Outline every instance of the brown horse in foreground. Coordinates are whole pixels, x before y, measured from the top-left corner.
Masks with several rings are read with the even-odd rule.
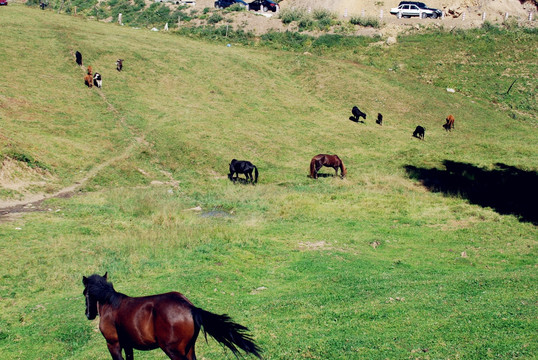
[[[341,171],[341,177],[343,178],[347,175],[347,171],[343,163],[337,155],[319,154],[312,158],[310,165],[310,177],[317,179],[318,177],[318,172],[322,166],[331,167],[335,170],[335,176],[338,176],[338,167]]]
[[[112,284],[107,281],[107,273],[103,276],[93,275],[87,278],[83,276],[83,283],[85,288],[83,293],[86,299],[86,315],[89,320],[94,320],[98,314],[100,318],[99,328],[107,342],[108,348],[113,360],[123,360],[122,351],[124,349],[127,360],[133,360],[133,349],[142,350],[152,350],[160,347],[170,359],[179,360],[196,360],[195,351],[195,343],[201,327],[207,339],[207,332],[216,340],[230,349],[236,356],[240,355],[238,348],[261,359],[260,348],[255,344],[250,336],[246,327],[233,322],[229,316],[215,314],[196,307],[183,295],[177,292],[141,297],[130,297],[115,291]]]

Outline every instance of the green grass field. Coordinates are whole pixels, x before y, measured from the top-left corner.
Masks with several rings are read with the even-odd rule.
[[[28,179],[45,178],[24,191],[51,193],[84,179],[92,170],[112,157],[118,159],[89,179],[74,197],[49,199],[36,211],[0,223],[0,359],[110,359],[98,322],[85,319],[82,275],[107,272],[116,289],[133,297],[175,290],[184,293],[195,305],[216,313],[225,313],[250,328],[266,359],[535,359],[538,352],[536,182],[538,165],[537,64],[538,37],[535,30],[487,28],[454,33],[441,31],[404,36],[394,47],[317,48],[310,51],[282,51],[273,46],[244,46],[117,26],[11,4],[1,9],[2,47],[0,54],[0,156],[23,163],[12,176]],[[307,177],[310,159],[318,153],[339,154],[349,171],[345,180],[329,176],[314,180]],[[230,183],[226,176],[231,158],[251,160],[261,171],[257,186]],[[103,90],[83,86],[84,71],[75,64],[74,51],[82,52],[84,63],[103,75]],[[197,343],[198,359],[233,359],[214,341]],[[364,125],[348,121],[353,104],[369,114]],[[23,190],[0,188],[0,198],[22,199]],[[135,359],[165,359],[159,351],[135,352]],[[456,117],[455,130],[448,134],[441,126],[449,113]],[[425,142],[410,136],[417,125],[426,127]],[[116,58],[125,58],[123,73],[115,71]],[[379,111],[385,116],[382,128],[373,122]],[[517,77],[511,93],[504,94]],[[202,212],[187,210],[200,205]],[[332,168],[321,172],[332,176]]]

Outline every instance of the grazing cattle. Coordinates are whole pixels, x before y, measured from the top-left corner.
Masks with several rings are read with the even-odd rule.
[[[88,66],[87,70],[87,74],[90,75],[92,75],[93,70],[91,65],[89,66]]]
[[[238,177],[240,173],[246,175],[246,180],[248,183],[249,179],[252,183],[257,183],[258,179],[258,175],[259,175],[257,167],[248,161],[239,161],[233,158],[229,165],[229,169],[230,173],[228,174],[228,178],[233,182],[237,181]],[[253,170],[256,176],[253,178],[252,174]],[[236,175],[235,179],[233,178],[234,172]]]
[[[381,113],[378,113],[378,114],[376,122],[377,124],[382,125],[383,119],[383,117]]]
[[[444,127],[446,131],[452,131],[450,130],[454,128],[454,123],[455,119],[453,115],[449,115],[446,119],[446,123],[442,126]]]
[[[88,74],[84,76],[84,82],[87,87],[92,88],[93,84],[93,78],[91,74]]]
[[[98,88],[102,88],[102,78],[100,74],[96,72],[93,76],[93,81],[94,85],[98,87]]]
[[[77,50],[75,54],[76,58],[76,63],[80,66],[82,66],[82,54],[78,51]]]
[[[366,114],[361,111],[357,106],[355,106],[352,108],[352,112],[353,116],[349,117],[350,120],[355,122],[359,122],[360,121],[359,118],[362,117],[365,121],[366,117]],[[362,120],[361,122],[363,122]]]
[[[345,178],[347,171],[343,163],[337,155],[319,154],[312,158],[310,165],[310,177],[316,179],[318,178],[318,171],[324,166],[328,167],[332,167],[335,171],[335,176],[338,176],[338,167],[341,171],[341,178]]]
[[[42,10],[44,10],[46,6],[47,8],[48,4],[49,3],[40,2],[40,3],[39,5]]]
[[[425,128],[421,126],[417,126],[414,132],[413,133],[413,137],[418,137],[416,138],[420,139],[424,140],[425,130]]]
[[[210,312],[196,306],[181,293],[175,292],[139,297],[131,297],[116,291],[111,283],[107,279],[107,273],[103,276],[95,274],[88,277],[83,276],[82,280],[84,288],[83,293],[86,304],[85,314],[88,320],[93,320],[99,315],[99,328],[106,341],[109,352],[113,360],[123,360],[123,351],[128,360],[134,360],[134,349],[141,350],[151,350],[160,348],[170,359],[179,360],[196,360],[195,345],[199,333],[202,328],[204,335],[208,334],[221,344],[229,349],[239,358],[241,349],[247,354],[251,354],[261,359],[261,350],[254,342],[247,327],[234,322],[228,315],[221,315]]]
[[[117,71],[122,71],[123,63],[123,59],[119,59],[116,61]]]

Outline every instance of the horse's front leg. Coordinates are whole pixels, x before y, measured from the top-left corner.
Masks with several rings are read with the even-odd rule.
[[[133,348],[128,347],[124,349],[126,357],[126,360],[133,360],[134,358],[133,352]]]
[[[118,340],[114,342],[107,342],[107,346],[111,355],[113,360],[124,360],[124,359],[122,355],[122,348]],[[132,354],[132,349],[131,351],[131,356]]]
[[[318,176],[318,173],[322,167],[322,165],[316,165],[315,168],[315,177],[317,180]]]
[[[338,177],[338,167],[334,167],[335,173],[335,177]]]

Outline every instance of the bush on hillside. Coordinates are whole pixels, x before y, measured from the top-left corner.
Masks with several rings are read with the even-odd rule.
[[[218,13],[215,12],[207,19],[207,23],[210,24],[215,24],[223,20],[223,16]]]
[[[365,17],[355,16],[350,18],[350,23],[354,25],[357,25],[365,27],[369,27],[378,28],[380,27],[380,23],[378,19],[377,18],[369,17]]]
[[[279,17],[284,24],[289,24],[294,21],[298,21],[302,19],[303,18],[308,17],[308,12],[304,9],[291,9],[287,8],[289,9],[282,9],[279,14]]]

